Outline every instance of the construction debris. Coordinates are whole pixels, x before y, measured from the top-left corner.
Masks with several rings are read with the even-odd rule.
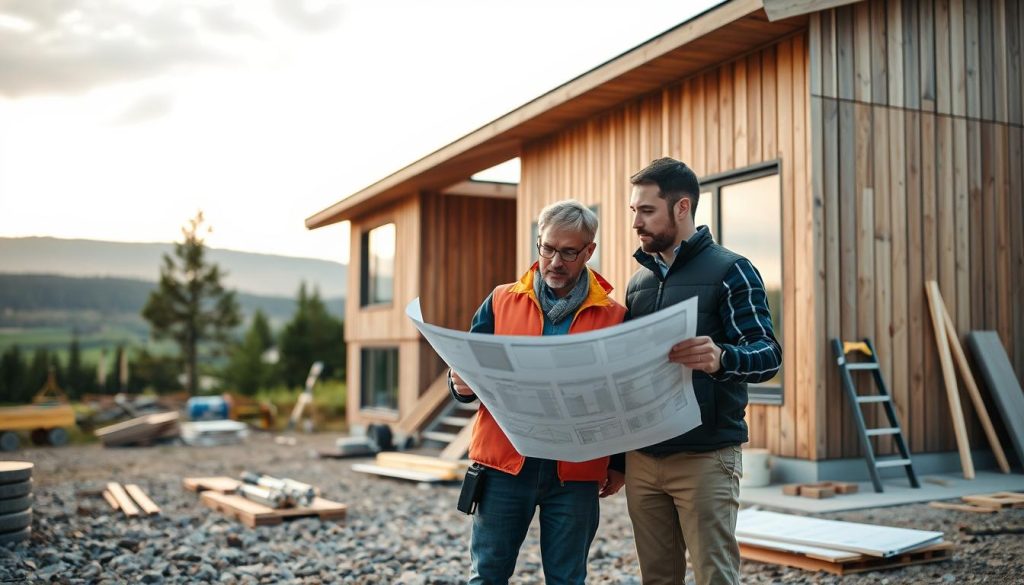
[[[458,481],[463,478],[468,467],[468,460],[451,460],[440,457],[393,452],[386,452],[377,454],[375,464],[354,464],[351,468],[355,471],[388,477],[427,483],[451,481]]]
[[[857,493],[859,489],[858,484],[849,482],[827,481],[822,482],[794,484],[788,484],[783,486],[783,495],[800,496],[817,499],[832,497],[838,494],[843,495]]]
[[[180,435],[179,414],[175,412],[166,412],[143,416],[95,430],[95,434],[106,447],[140,446],[149,445],[162,440],[176,438]]]
[[[740,511],[737,520],[736,533],[743,559],[789,566],[810,570],[821,570],[839,575],[907,566],[950,559],[954,548],[952,544],[943,542],[943,533],[820,519],[749,509]]]
[[[140,486],[133,484],[122,485],[117,482],[109,482],[101,494],[114,510],[120,510],[127,518],[133,518],[142,515],[159,515],[161,510],[143,490]]]
[[[230,420],[205,420],[184,423],[180,424],[182,441],[189,445],[207,447],[237,444],[243,442],[248,436],[248,425],[242,422]]]
[[[342,520],[348,511],[346,505],[316,496],[308,505],[285,507],[273,507],[280,504],[276,501],[277,497],[286,498],[283,492],[276,492],[280,496],[273,496],[274,490],[250,484],[227,477],[188,477],[183,479],[184,487],[189,490],[199,492],[202,503],[207,506],[239,520],[248,527],[279,524],[284,520],[296,517],[317,516],[322,520]],[[297,490],[307,488],[319,493],[315,487],[288,479],[270,478],[280,482],[289,483]],[[260,474],[253,474],[262,477],[271,477]]]
[[[250,486],[259,486],[266,489],[269,497],[262,498],[280,504],[270,506],[275,508],[291,506],[310,506],[318,495],[318,491],[310,485],[287,478],[281,479],[264,474],[245,471],[241,475],[242,481]]]

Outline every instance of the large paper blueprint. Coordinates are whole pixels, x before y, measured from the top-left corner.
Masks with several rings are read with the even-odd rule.
[[[610,328],[578,334],[557,336],[506,336],[466,333],[423,323],[418,297],[408,304],[406,313],[434,349],[471,387],[521,455],[569,461],[582,461],[648,446],[679,435],[701,424],[700,412],[693,391],[691,370],[667,360],[673,344],[696,335],[697,303],[696,297],[641,318]]]

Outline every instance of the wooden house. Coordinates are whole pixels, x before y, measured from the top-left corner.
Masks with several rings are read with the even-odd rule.
[[[752,258],[768,284],[785,356],[782,372],[773,383],[752,389],[748,417],[752,446],[770,448],[784,477],[807,478],[863,473],[858,435],[831,356],[830,338],[873,338],[919,470],[957,469],[955,442],[923,285],[936,279],[960,334],[977,329],[998,330],[1019,376],[1024,377],[1024,43],[1023,0],[729,0],[567,83],[306,219],[310,230],[343,220],[351,221],[351,278],[346,316],[349,359],[349,422],[395,421],[437,377],[443,366],[404,316],[405,303],[420,295],[426,320],[464,330],[479,302],[495,284],[513,280],[533,259],[533,222],[544,204],[571,196],[593,207],[601,217],[599,270],[618,288],[619,299],[634,268],[628,177],[656,157],[671,156],[687,162],[701,176],[704,191],[697,214],[721,243]],[[522,159],[518,186],[466,182],[473,174],[514,157]],[[988,445],[966,398],[963,403],[973,446],[983,458]]]

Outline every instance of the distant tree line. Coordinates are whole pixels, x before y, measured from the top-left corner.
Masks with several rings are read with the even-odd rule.
[[[182,228],[183,241],[175,243],[173,254],[164,254],[157,287],[150,290],[140,313],[150,324],[152,338],[172,340],[179,350],[177,356],[157,356],[141,350],[128,357],[125,346],[119,346],[108,371],[105,361],[94,368],[83,365],[77,335],[71,339],[66,365],[46,348],[37,348],[30,358],[14,345],[0,355],[0,402],[27,403],[42,386],[51,367],[56,373],[58,384],[74,399],[86,394],[151,389],[158,392],[183,388],[193,395],[200,387],[200,379],[207,374],[220,379],[224,388],[251,395],[261,389],[284,384],[290,387],[301,386],[311,365],[316,361],[325,362],[324,377],[345,378],[344,328],[342,322],[331,315],[317,290],[309,294],[304,283],[300,287],[294,314],[275,340],[265,314],[257,309],[245,334],[238,340],[234,333],[242,320],[236,293],[223,287],[224,271],[206,259],[205,233],[209,233],[201,211]],[[32,303],[22,292],[0,291],[20,298],[20,303]],[[67,299],[62,306],[77,303]],[[120,366],[127,359],[129,367]]]
[[[300,288],[294,315],[276,335],[262,311],[257,310],[241,337],[228,342],[225,349],[226,358],[199,370],[203,374],[219,378],[222,389],[252,395],[262,389],[280,386],[301,387],[312,363],[320,360],[326,364],[322,377],[344,380],[346,370],[346,353],[343,322],[328,311],[317,290],[309,293],[304,283]],[[105,380],[101,383],[98,374],[99,363],[84,360],[78,338],[75,334],[63,355],[45,346],[26,351],[14,344],[0,354],[0,403],[28,403],[44,384],[50,367],[54,368],[59,386],[75,401],[88,394],[138,393],[144,391],[162,393],[184,389],[178,377],[184,372],[180,356],[156,355],[143,348],[118,345],[105,352]],[[127,354],[128,380],[122,380],[119,366],[123,354]]]

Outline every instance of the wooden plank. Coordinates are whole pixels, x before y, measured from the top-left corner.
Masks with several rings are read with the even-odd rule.
[[[434,473],[452,480],[456,479],[464,474],[467,465],[464,463],[442,459],[438,457],[396,452],[382,452],[377,455],[376,462],[378,466],[399,468]]]
[[[977,119],[981,117],[980,53],[979,7],[979,3],[969,0],[963,2],[964,15],[965,63],[966,108],[966,115],[970,118]]]
[[[856,165],[843,164],[839,165],[840,270],[840,338],[845,339],[859,339],[862,335],[858,328],[858,266],[857,262],[858,240],[857,228],[859,213],[858,205],[860,197],[856,191]],[[854,117],[855,104],[840,101],[839,106],[839,161],[856,161],[856,139]],[[843,400],[842,453],[849,456],[860,455],[860,439],[853,421],[852,405],[847,400]]]
[[[973,331],[968,334],[968,344],[990,392],[1003,421],[1019,460],[1024,461],[1024,393],[997,333],[993,331]]]
[[[871,29],[870,2],[860,2],[853,6],[854,12],[854,60],[855,76],[854,97],[857,102],[869,103],[872,99],[872,70],[871,47],[873,39]]]
[[[976,513],[994,513],[998,511],[995,508],[971,505],[936,501],[931,501],[928,506],[936,509],[940,509]]]
[[[208,490],[215,491],[222,493],[232,493],[236,491],[241,483],[240,481],[229,477],[219,476],[214,477],[189,477],[183,478],[183,486],[188,490],[194,492],[199,492]]]
[[[924,112],[921,116],[921,156],[920,160],[921,180],[921,196],[922,256],[923,276],[925,280],[937,280],[939,263],[938,248],[936,154],[936,145],[935,134],[936,116]],[[926,441],[926,448],[931,451],[945,450],[951,446],[948,433],[941,433],[933,421],[944,420],[943,406],[940,400],[931,399],[926,401],[926,423],[928,430]],[[935,353],[926,349],[924,353],[924,383],[926,389],[938,388],[940,383],[941,369]],[[925,348],[934,344],[934,334],[931,330],[931,322],[924,319]]]
[[[887,11],[887,34],[888,44],[887,48],[888,68],[888,105],[895,108],[902,108],[904,104],[904,85],[903,22],[902,18],[903,14],[902,0],[890,0],[886,3]]]
[[[933,0],[917,1],[918,21],[918,33],[917,40],[919,44],[917,71],[920,81],[920,109],[925,112],[934,112],[936,104],[936,74],[934,16],[934,7]]]
[[[823,560],[831,562],[837,562],[863,559],[864,555],[840,550],[786,543],[765,539],[738,537],[737,542],[742,545],[757,547],[763,549],[776,550],[804,555],[809,558]]]
[[[446,481],[451,481],[451,474],[430,472],[403,468],[398,468],[388,467],[370,464],[355,464],[351,467],[353,471],[363,473],[425,483],[436,483]]]
[[[904,87],[904,107],[911,110],[918,110],[921,106],[921,80],[919,54],[921,50],[920,33],[918,26],[919,19],[918,6],[919,2],[912,0],[904,0],[901,6],[903,11],[902,15],[903,57]]]
[[[793,41],[779,42],[777,68],[777,110],[779,158],[783,161],[780,179],[782,195],[782,258],[784,275],[795,266],[796,259],[795,240],[795,210],[796,186],[795,182],[796,166],[804,163],[795,156],[794,137],[796,125],[794,107],[794,75],[795,61]],[[794,354],[784,352],[782,374],[783,378],[784,402],[779,411],[779,429],[780,441],[778,455],[796,457],[796,409],[800,390],[796,385]],[[795,339],[796,313],[796,296],[793,278],[785,278],[783,282],[782,334],[783,344]]]
[[[963,474],[966,479],[973,479],[975,475],[973,462],[965,423],[960,403],[956,379],[951,356],[945,333],[945,323],[942,313],[942,298],[938,288],[938,284],[932,279],[925,283],[931,313],[933,329],[941,367],[946,389],[951,417],[962,464]]]
[[[926,411],[929,399],[925,385],[925,351],[928,341],[928,333],[925,329],[926,321],[922,296],[924,291],[921,181],[920,172],[921,145],[920,128],[920,114],[911,111],[905,113],[906,167],[907,260],[908,354],[908,385],[910,396],[908,414],[913,414],[908,420],[910,427],[911,451],[926,451],[928,438]]]
[[[915,424],[909,415],[910,397],[908,330],[909,309],[908,305],[907,214],[905,129],[906,125],[903,109],[891,108],[887,111],[890,148],[889,196],[891,235],[891,299],[890,324],[892,376],[889,381],[898,417],[909,441],[909,431]]]
[[[841,209],[840,196],[840,158],[839,105],[836,100],[823,100],[823,174],[825,223],[824,232],[826,256],[824,273],[825,285],[825,319],[826,341],[819,347],[826,348],[829,338],[842,331],[842,316],[841,277],[844,265],[841,259],[841,249],[845,241],[842,237],[840,218]],[[852,424],[850,406],[842,392],[838,371],[833,362],[829,359],[826,374],[826,401],[818,405],[819,409],[826,409],[826,458],[844,457],[844,428]]]
[[[956,331],[955,325],[943,302],[940,307],[949,344],[968,393],[999,467],[1003,473],[1010,473],[1010,468],[1000,441],[992,423]]]
[[[131,517],[138,516],[140,512],[138,508],[119,483],[115,482],[109,482],[106,487],[107,492],[117,501],[118,507],[126,516]]]
[[[872,113],[869,105],[859,103],[854,105],[855,126],[856,162],[854,174],[856,214],[855,218],[856,292],[857,296],[856,309],[856,320],[857,334],[846,339],[877,338],[875,327],[876,302],[873,284],[876,280],[875,261],[875,217],[874,208],[875,192],[873,188],[873,164],[872,149],[880,146],[872,138]],[[870,428],[878,426],[877,422],[880,412],[878,408],[862,408],[866,424]]]
[[[967,121],[961,118],[957,118],[952,121],[953,125],[953,148],[954,152],[953,171],[955,250],[956,314],[957,331],[965,331],[969,329],[971,313],[970,250],[970,230],[971,212],[969,204]]]
[[[963,500],[972,504],[997,509],[1024,508],[1024,493],[1006,492],[998,492],[990,494],[981,494],[962,496]]]
[[[872,107],[871,134],[873,161],[873,175],[872,179],[874,199],[873,204],[873,245],[874,269],[873,288],[874,311],[873,337],[883,378],[892,387],[893,382],[892,295],[892,238],[891,211],[890,154],[889,118],[887,108]],[[892,451],[892,437],[877,437],[876,442],[880,453],[887,453]]]
[[[950,0],[934,0],[934,57],[936,97],[936,113],[948,115],[952,112],[952,82],[951,59],[951,13]]]
[[[887,24],[887,8],[885,2],[869,2],[868,6],[870,11],[871,27],[870,35],[872,40],[870,43],[871,53],[871,102],[879,105],[888,105],[889,88],[888,69],[889,62],[887,52],[889,46]]]
[[[952,543],[944,543],[927,548],[909,552],[896,558],[881,559],[866,557],[861,560],[854,560],[847,563],[833,563],[826,560],[816,559],[803,555],[770,550],[752,546],[740,544],[740,553],[742,558],[759,562],[789,566],[812,571],[824,571],[838,575],[845,575],[904,567],[913,565],[951,560],[953,547]]]
[[[960,117],[967,116],[967,76],[966,47],[964,23],[964,0],[949,0],[949,24],[950,32],[949,36],[950,54],[950,109],[953,116]]]
[[[127,493],[147,515],[151,515],[160,514],[161,510],[137,484],[127,484],[123,487]]]
[[[855,64],[855,34],[854,29],[855,15],[853,7],[845,7],[835,10],[836,24],[836,45],[838,97],[842,100],[856,100],[857,85]]]
[[[120,505],[117,499],[111,494],[109,490],[103,489],[102,495],[107,502],[115,510],[120,510]]]
[[[769,21],[773,22],[807,14],[810,14],[853,3],[859,0],[763,0],[763,6]]]

